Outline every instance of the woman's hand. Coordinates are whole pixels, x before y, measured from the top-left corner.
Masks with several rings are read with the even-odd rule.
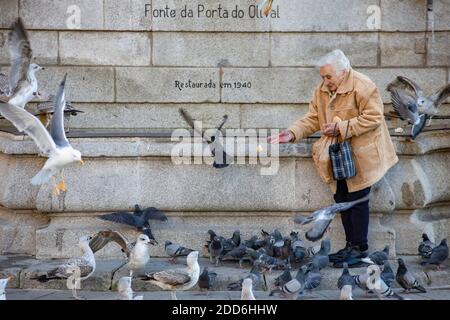
[[[294,136],[291,131],[287,130],[283,130],[282,132],[277,135],[275,135],[268,137],[267,141],[272,144],[276,144],[287,143],[291,141],[294,137]]]
[[[337,122],[333,122],[331,123],[327,123],[322,126],[322,133],[326,136],[331,137],[339,135],[339,129],[337,126]],[[336,134],[335,132],[336,129]]]

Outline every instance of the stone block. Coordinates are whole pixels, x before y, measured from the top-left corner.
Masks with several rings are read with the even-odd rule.
[[[425,59],[425,53],[420,50],[416,50],[421,43],[425,41],[423,33],[380,33],[381,62],[381,66],[423,66]]]
[[[146,0],[106,0],[104,3],[104,29],[111,30],[140,30],[144,31],[146,30],[151,31],[151,16],[145,17],[145,4],[149,4],[150,2]]]
[[[426,0],[403,0],[397,1],[381,0],[381,6],[382,30],[391,31],[422,31],[426,30],[426,17],[427,11]]]

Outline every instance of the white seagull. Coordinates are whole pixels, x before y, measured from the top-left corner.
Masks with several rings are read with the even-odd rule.
[[[131,277],[133,272],[140,274],[145,273],[145,267],[150,259],[150,250],[149,245],[155,245],[157,244],[156,240],[150,239],[146,234],[139,234],[135,242],[129,243],[127,239],[120,233],[116,231],[100,231],[94,236],[89,245],[94,253],[101,249],[110,242],[116,242],[127,256],[127,261],[126,265],[130,271],[130,275]]]
[[[12,276],[10,276],[4,279],[0,279],[0,300],[6,300],[6,287],[8,283],[8,281],[13,279],[14,277]]]
[[[32,51],[26,30],[20,17],[11,25],[11,30],[8,35],[9,47],[11,63],[11,67],[9,77],[9,88],[2,88],[2,93],[5,97],[1,98],[6,102],[17,107],[24,108],[26,104],[34,98],[34,97],[39,95],[38,90],[38,84],[35,74],[38,70],[45,69],[40,66],[31,62],[32,56]],[[6,77],[2,74],[3,82]]]
[[[118,285],[117,290],[118,290],[119,300],[143,300],[143,296],[142,295],[133,297],[133,291],[131,287],[132,280],[132,276],[128,276],[130,277],[123,277],[118,281]]]
[[[82,299],[78,297],[76,291],[78,289],[79,285],[78,281],[88,279],[94,272],[96,268],[96,263],[94,255],[89,245],[89,241],[93,238],[89,236],[81,236],[78,244],[83,253],[82,257],[70,259],[65,263],[41,276],[32,278],[31,279],[37,280],[44,283],[55,279],[68,279],[72,276],[75,281],[70,289],[72,289],[72,293],[74,298],[79,300]]]
[[[253,288],[253,283],[251,278],[245,278],[242,284],[241,300],[256,300],[253,293],[252,286]]]
[[[52,119],[50,134],[39,120],[34,116],[25,110],[9,103],[0,103],[0,113],[16,127],[19,131],[24,132],[33,139],[42,154],[49,157],[41,171],[30,182],[34,185],[39,185],[47,183],[52,179],[54,186],[54,194],[59,195],[61,191],[67,191],[63,176],[62,170],[69,165],[76,162],[84,163],[78,150],[73,149],[66,137],[64,129],[65,86],[66,74],[60,85],[55,100],[55,112]],[[56,185],[54,175],[60,172],[61,178],[61,182]]]
[[[187,268],[179,269],[173,269],[150,273],[142,279],[156,285],[165,290],[171,290],[172,300],[177,300],[176,291],[183,291],[188,290],[197,284],[199,278],[200,272],[200,267],[198,263],[198,259],[199,251],[192,251],[187,257]]]

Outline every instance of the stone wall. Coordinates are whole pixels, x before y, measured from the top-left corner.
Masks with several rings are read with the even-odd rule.
[[[314,64],[317,58],[336,47],[347,54],[354,68],[368,75],[378,85],[388,110],[389,98],[384,88],[398,74],[414,78],[429,94],[450,80],[450,0],[434,0],[434,33],[424,0],[274,0],[274,8],[280,18],[249,18],[247,9],[260,2],[255,0],[214,1],[106,0],[0,0],[0,71],[7,71],[9,63],[7,33],[10,25],[19,14],[29,30],[35,61],[47,68],[37,76],[42,91],[53,93],[64,73],[68,72],[67,99],[86,113],[70,118],[70,129],[95,133],[105,129],[111,132],[131,131],[170,132],[176,128],[188,128],[178,114],[178,107],[184,107],[207,128],[216,126],[225,112],[230,117],[224,128],[284,128],[305,112],[314,87],[321,81]],[[176,166],[170,162],[170,153],[173,143],[167,138],[71,138],[88,161],[86,167],[67,170],[66,175],[70,190],[61,197],[52,197],[50,186],[34,187],[28,182],[45,160],[37,157],[34,145],[26,138],[1,133],[0,139],[0,251],[33,254],[40,258],[65,257],[73,254],[75,239],[81,234],[112,226],[92,217],[97,214],[119,210],[129,210],[136,204],[160,207],[168,212],[169,222],[154,224],[155,236],[161,241],[170,238],[200,249],[207,229],[212,228],[229,233],[239,227],[247,236],[260,230],[278,228],[286,232],[293,228],[291,216],[299,212],[306,213],[332,202],[332,195],[315,173],[310,154],[311,139],[283,149],[279,173],[274,176],[260,176],[259,165],[236,165],[223,170],[215,170],[208,165]],[[401,136],[393,137],[401,161],[377,186],[372,199],[372,217],[370,236],[375,249],[389,242],[399,253],[410,254],[415,252],[421,232],[426,231],[438,240],[449,233],[449,135],[444,131],[424,133],[415,143]],[[207,17],[179,18],[180,11],[186,6],[197,10],[200,3],[206,9],[233,9],[237,6],[247,12],[243,19]],[[145,9],[164,9],[166,5],[177,12],[177,18],[145,17]],[[175,81],[214,82],[216,87],[200,89],[176,88]],[[333,249],[342,245],[342,228],[338,219],[332,224]],[[251,88],[221,88],[220,83],[251,83]],[[112,246],[99,254],[105,257],[120,254]],[[441,115],[450,115],[450,105],[442,106]],[[434,124],[448,127],[448,120],[433,120]],[[378,8],[380,13],[380,25],[374,27]],[[400,126],[399,121],[389,121],[390,128]],[[154,254],[163,254],[160,245]],[[125,231],[130,238],[136,233]]]

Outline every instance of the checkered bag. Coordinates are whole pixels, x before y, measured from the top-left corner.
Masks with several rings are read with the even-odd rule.
[[[347,136],[349,125],[349,120],[348,122],[345,136],[343,142],[337,143],[332,143],[329,148],[329,156],[330,156],[333,173],[334,180],[344,180],[352,177],[356,175],[356,170],[354,162],[352,155],[352,151],[350,141],[345,140]],[[334,135],[337,141],[336,131],[337,122],[334,129]]]

